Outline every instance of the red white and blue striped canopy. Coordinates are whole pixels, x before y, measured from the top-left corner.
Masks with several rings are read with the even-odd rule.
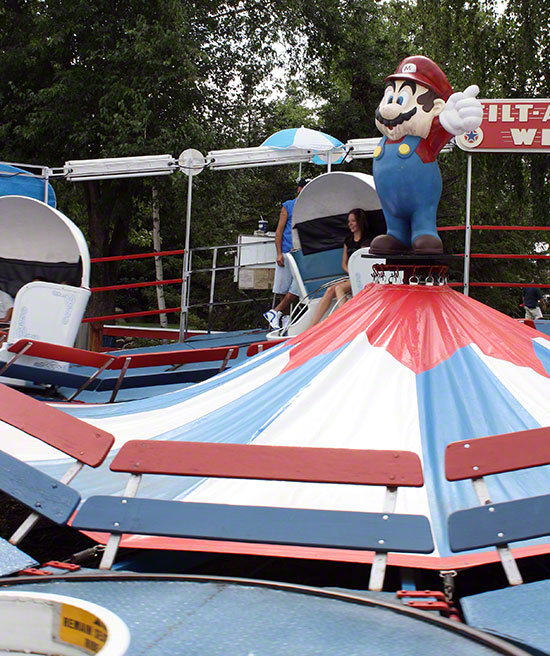
[[[409,450],[419,454],[424,468],[425,487],[399,489],[396,512],[427,515],[431,521],[436,549],[432,555],[391,554],[389,563],[442,569],[495,560],[494,549],[459,556],[449,550],[446,519],[452,511],[478,504],[469,482],[447,482],[444,472],[444,449],[451,442],[550,425],[550,338],[446,286],[369,285],[328,319],[291,340],[213,378],[180,391],[135,402],[95,407],[70,407],[66,411],[115,435],[115,449],[129,439],[189,440],[300,446]],[[289,507],[381,511],[383,488],[255,481],[239,481],[145,477],[139,495],[159,498]],[[548,466],[486,479],[494,502],[547,493],[550,479]],[[111,472],[105,464],[98,470],[85,472],[74,481],[83,498],[95,494],[123,494],[125,476]],[[14,448],[12,439],[6,450],[57,476],[67,467],[56,452],[22,437]],[[127,545],[179,548],[176,539],[133,536]],[[518,544],[525,554],[550,550],[541,538]],[[0,441],[9,442],[8,430],[0,432]],[[341,557],[360,561],[363,556],[349,554]],[[277,553],[290,553],[291,547],[277,547]]]

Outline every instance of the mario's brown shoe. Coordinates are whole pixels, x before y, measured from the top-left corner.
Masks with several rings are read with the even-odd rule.
[[[416,255],[443,254],[443,245],[440,238],[432,235],[421,235],[415,239],[412,246],[413,252]]]
[[[410,248],[402,243],[391,235],[385,234],[387,235],[379,235],[373,239],[370,245],[370,254],[387,256],[396,255],[401,255],[410,253]]]

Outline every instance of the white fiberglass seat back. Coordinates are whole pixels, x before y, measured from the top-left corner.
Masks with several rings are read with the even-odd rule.
[[[27,338],[68,346],[74,345],[89,297],[90,258],[86,242],[80,229],[62,213],[40,201],[25,196],[5,196],[0,198],[0,289],[14,298],[13,312],[7,339],[0,350],[0,361],[7,361],[7,348],[20,339]],[[19,363],[47,366],[45,360],[23,356]]]

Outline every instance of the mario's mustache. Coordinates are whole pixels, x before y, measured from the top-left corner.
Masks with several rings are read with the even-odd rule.
[[[378,107],[375,112],[375,116],[376,120],[387,127],[392,128],[397,126],[408,120],[414,116],[417,111],[417,107],[413,107],[410,111],[406,113],[402,113],[393,119],[387,119],[383,117],[380,112]]]

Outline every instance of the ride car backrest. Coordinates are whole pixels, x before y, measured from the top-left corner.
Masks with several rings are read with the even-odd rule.
[[[34,281],[23,286],[17,294],[14,300],[14,308],[7,342],[11,344],[22,338],[29,338],[60,345],[73,346],[75,341],[88,300],[91,294],[90,290],[83,288],[42,281]]]

